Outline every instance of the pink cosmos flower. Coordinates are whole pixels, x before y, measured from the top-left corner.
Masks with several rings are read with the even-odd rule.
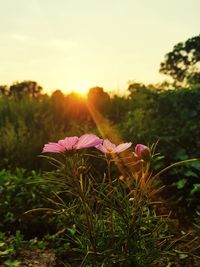
[[[150,149],[146,146],[142,144],[137,144],[135,147],[135,153],[137,157],[144,159],[146,159],[150,157]]]
[[[133,143],[123,143],[117,146],[109,141],[110,140],[106,139],[103,142],[103,144],[100,144],[96,146],[97,149],[106,154],[119,153],[129,148],[132,144]]]
[[[58,153],[62,153],[66,151],[77,150],[85,148],[94,147],[102,143],[102,139],[93,134],[85,134],[79,137],[75,136],[73,137],[67,137],[64,139],[60,140],[56,143],[51,142],[47,144],[45,144],[42,151],[43,153],[47,152]]]

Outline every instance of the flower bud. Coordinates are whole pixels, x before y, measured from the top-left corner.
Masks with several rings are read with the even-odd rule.
[[[140,158],[140,159],[149,160],[150,158],[150,149],[146,146],[142,144],[137,144],[135,147],[135,152],[136,156]]]

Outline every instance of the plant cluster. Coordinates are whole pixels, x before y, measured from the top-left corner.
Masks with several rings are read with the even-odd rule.
[[[177,252],[172,248],[174,241],[170,231],[168,222],[169,218],[158,214],[155,210],[154,196],[160,190],[157,179],[166,169],[160,171],[156,174],[153,173],[151,163],[160,168],[160,162],[161,158],[154,155],[154,147],[150,148],[138,143],[133,150],[131,147],[132,143],[122,143],[117,146],[107,139],[103,140],[93,134],[85,134],[79,137],[75,136],[67,137],[56,142],[50,142],[44,145],[41,157],[48,160],[54,167],[54,171],[39,173],[17,169],[15,173],[3,169],[0,173],[0,211],[2,220],[0,225],[1,237],[0,248],[1,262],[10,266],[20,266],[20,251],[26,248],[31,249],[45,249],[52,248],[56,250],[58,264],[69,266],[121,266],[170,266],[173,257],[189,257],[187,252]],[[179,162],[173,166],[181,166]],[[197,219],[196,224],[200,224]]]
[[[8,235],[14,235],[17,230],[20,230],[22,234],[26,236],[26,240],[32,238],[36,236],[43,236],[46,234],[56,231],[56,224],[55,219],[48,215],[43,213],[34,214],[29,214],[25,215],[25,212],[31,209],[42,207],[49,205],[48,196],[51,189],[51,185],[45,186],[41,181],[41,174],[34,171],[30,172],[26,171],[23,169],[18,169],[14,172],[3,170],[0,171],[0,215],[1,219],[0,226],[0,231],[4,232]],[[30,224],[31,226],[31,232],[30,229]]]
[[[134,152],[126,150],[131,147],[132,143],[123,143],[119,145],[115,145],[107,139],[103,140],[92,134],[85,134],[80,137],[67,137],[57,142],[51,142],[45,145],[43,149],[43,153],[56,153],[56,157],[44,156],[53,164],[57,166],[57,170],[52,177],[46,177],[50,184],[58,185],[59,189],[55,194],[58,200],[52,200],[55,205],[55,214],[62,217],[63,225],[63,234],[70,244],[69,248],[65,252],[69,260],[70,256],[80,266],[153,266],[158,261],[168,262],[168,249],[170,238],[167,225],[163,217],[157,216],[153,207],[150,201],[150,197],[155,193],[154,182],[155,180],[150,169],[150,160],[152,156],[149,148],[141,144],[136,145]],[[106,170],[97,174],[89,160],[91,157],[97,160],[106,162]],[[101,153],[92,152],[90,154],[82,152],[87,148],[95,149]]]

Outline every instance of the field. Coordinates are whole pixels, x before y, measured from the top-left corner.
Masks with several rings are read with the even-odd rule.
[[[199,198],[200,188],[200,135],[200,88],[179,88],[166,90],[152,87],[130,85],[126,96],[111,95],[99,87],[91,88],[86,99],[76,94],[63,95],[58,89],[50,96],[43,94],[36,83],[28,81],[0,91],[0,262],[1,266],[75,266],[139,267],[158,266],[162,267],[183,266],[200,266],[200,202]]]

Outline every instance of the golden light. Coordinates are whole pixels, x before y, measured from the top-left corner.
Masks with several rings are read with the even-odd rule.
[[[92,83],[91,82],[81,81],[75,81],[71,86],[70,84],[69,88],[71,91],[76,93],[84,97],[86,96],[89,90],[92,86]]]

